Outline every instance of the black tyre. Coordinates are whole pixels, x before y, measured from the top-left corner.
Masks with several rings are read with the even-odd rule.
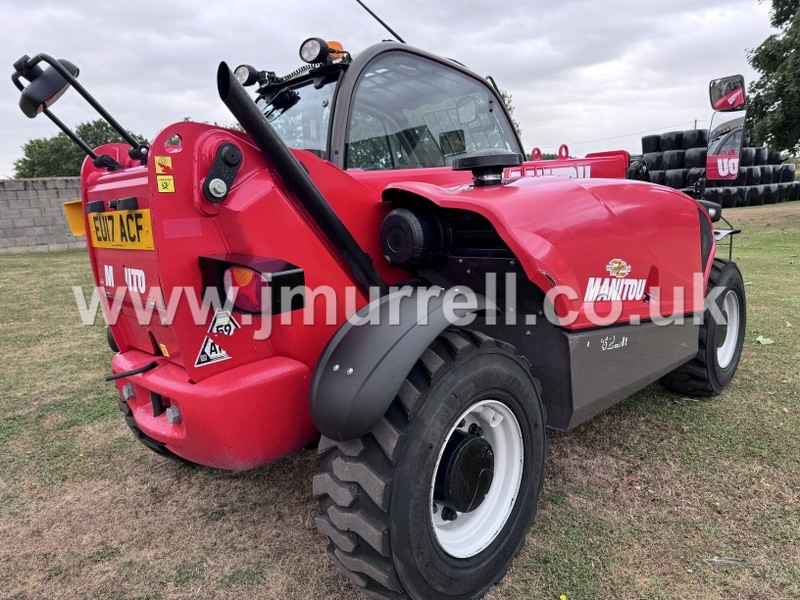
[[[736,178],[731,182],[732,185],[737,186],[742,186],[746,185],[747,178],[747,174],[749,167],[741,167],[741,165],[738,169]]]
[[[737,188],[731,187],[723,187],[725,188],[720,188],[721,192],[721,206],[724,208],[733,208],[736,204],[737,200],[736,193]]]
[[[119,348],[114,338],[109,326],[107,326],[106,329],[107,338],[107,342],[111,350],[115,353],[119,353]]]
[[[330,540],[328,553],[354,584],[376,599],[463,600],[479,598],[502,577],[521,548],[535,513],[542,482],[545,450],[544,411],[526,362],[517,356],[511,346],[479,334],[451,329],[438,338],[422,355],[381,422],[367,436],[346,442],[335,442],[323,437],[320,443],[320,473],[314,477],[313,493],[321,501],[317,529]]]
[[[662,170],[656,170],[654,171],[649,171],[650,182],[657,184],[662,185],[666,184],[665,183],[665,172]]]
[[[755,150],[757,150],[756,165],[768,165],[769,149],[765,147],[760,147]]]
[[[782,163],[781,153],[778,151],[768,150],[768,164],[773,165],[778,165]]]
[[[748,188],[741,186],[737,187],[731,188],[733,193],[732,196],[732,200],[730,201],[728,206],[723,206],[723,208],[733,208],[747,205],[747,192]]]
[[[705,168],[691,168],[687,170],[687,186],[692,186],[700,179],[705,176]]]
[[[186,460],[170,451],[163,443],[153,439],[142,432],[135,420],[131,409],[126,402],[120,397],[118,400],[118,405],[124,416],[126,424],[139,442],[150,450],[163,457],[183,464],[190,465],[196,464]]]
[[[687,186],[687,177],[688,171],[685,169],[674,169],[665,171],[665,185],[677,189],[681,189]]]
[[[796,201],[800,199],[800,182],[796,181],[791,184],[790,198],[788,199],[791,201]]]
[[[736,207],[745,207],[750,205],[750,200],[752,187],[744,187],[739,189],[743,190],[741,196],[737,196],[737,202]]]
[[[761,181],[761,167],[757,166],[750,166],[746,168],[746,185],[750,186],[754,185],[758,185]]]
[[[683,135],[683,131],[675,131],[662,134],[660,137],[660,148],[662,152],[678,150],[683,150],[683,145],[682,141]]]
[[[751,186],[749,196],[750,200],[749,204],[751,206],[764,205],[765,194],[764,185],[758,185],[756,186]]]
[[[778,187],[778,201],[780,203],[789,201],[790,197],[791,189],[791,183],[782,183],[776,184]]]
[[[684,166],[687,168],[705,168],[706,164],[707,152],[705,148],[691,148],[686,150],[685,149],[684,160]]]
[[[761,179],[760,183],[766,185],[773,183],[773,177],[774,167],[771,165],[765,165],[760,166],[761,174]]]
[[[730,383],[738,366],[743,346],[746,324],[746,302],[744,284],[736,263],[715,258],[710,275],[706,298],[706,308],[700,328],[698,352],[694,358],[661,379],[662,384],[673,392],[694,396],[713,396],[722,393]]]
[[[651,153],[643,154],[643,158],[646,164],[649,171],[660,170],[661,168],[661,152],[655,152]]]
[[[704,195],[704,199],[722,205],[722,193],[725,188],[715,187],[717,188],[706,188]]]
[[[764,186],[765,193],[764,194],[764,204],[774,204],[778,202],[778,184],[770,184]]]
[[[687,130],[682,132],[682,148],[686,150],[694,148],[701,148],[705,149],[708,143],[708,130],[704,129],[695,129],[693,130]]]
[[[793,163],[789,163],[780,165],[781,171],[781,183],[789,183],[795,181],[796,165]]]
[[[642,153],[645,154],[656,153],[661,152],[660,142],[661,136],[659,135],[651,135],[642,137]]]
[[[661,164],[662,170],[667,170],[680,169],[684,168],[684,150],[670,150],[664,152],[662,155],[662,160]]]
[[[756,160],[756,149],[751,147],[746,147],[742,149],[740,156],[740,166],[745,167],[749,167],[754,165]]]

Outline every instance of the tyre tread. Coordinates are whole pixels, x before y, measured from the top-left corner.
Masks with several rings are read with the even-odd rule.
[[[717,394],[708,378],[708,365],[705,341],[708,328],[708,317],[704,316],[699,333],[700,342],[698,346],[698,350],[694,358],[661,378],[662,385],[671,391],[682,394],[699,397],[709,397]],[[722,272],[728,261],[714,258],[708,284],[708,288],[713,288],[720,280]]]
[[[321,472],[314,478],[313,493],[320,501],[320,514],[317,518],[318,531],[329,538],[328,554],[350,580],[369,596],[385,600],[406,600],[410,597],[403,591],[399,576],[390,556],[389,508],[392,487],[391,466],[397,459],[413,415],[439,376],[465,360],[481,347],[494,346],[506,352],[515,353],[514,347],[479,332],[452,328],[444,332],[421,356],[401,388],[387,414],[394,411],[392,421],[385,417],[370,433],[361,438],[363,449],[358,455],[352,456],[351,442],[336,442],[323,436],[320,442]],[[404,416],[401,423],[397,423],[397,414]]]

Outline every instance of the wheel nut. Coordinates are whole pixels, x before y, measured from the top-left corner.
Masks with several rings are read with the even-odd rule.
[[[446,521],[455,521],[458,517],[457,512],[448,507],[444,507],[442,510],[442,519]]]
[[[483,437],[483,432],[482,428],[478,425],[474,423],[469,427],[469,433],[476,435],[479,437]]]
[[[122,396],[125,401],[131,401],[135,399],[135,387],[130,383],[126,383],[122,389]]]

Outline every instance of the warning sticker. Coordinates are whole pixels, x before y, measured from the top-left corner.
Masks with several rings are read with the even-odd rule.
[[[194,366],[199,367],[226,360],[231,358],[220,345],[213,341],[210,337],[206,336],[204,340]]]
[[[157,185],[159,193],[175,193],[174,179],[173,175],[157,175]]]
[[[208,331],[210,333],[219,333],[228,336],[233,335],[234,331],[241,327],[229,310],[218,309],[212,321]]]
[[[155,171],[157,175],[173,175],[172,157],[168,156],[155,156]]]
[[[170,357],[167,346],[163,343],[159,343],[159,347],[161,351],[162,355],[168,358]]]

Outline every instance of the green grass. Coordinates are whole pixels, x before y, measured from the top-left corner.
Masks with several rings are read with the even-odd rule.
[[[0,413],[0,596],[19,598],[63,597],[70,598],[360,598],[356,591],[325,558],[325,541],[314,533],[315,504],[310,489],[317,457],[307,450],[251,473],[233,474],[172,464],[145,450],[129,433],[116,406],[116,388],[103,381],[110,359],[102,323],[82,327],[70,286],[90,286],[88,259],[84,253],[0,257],[1,326]],[[651,386],[570,433],[550,433],[545,489],[535,524],[507,577],[488,596],[492,599],[665,599],[800,599],[800,272],[800,202],[725,212],[745,232],[735,239],[734,254],[747,282],[748,322],[743,359],[732,387],[720,398],[694,401]],[[735,565],[711,561],[716,556],[743,560]],[[772,346],[756,343],[759,334],[776,340]]]

